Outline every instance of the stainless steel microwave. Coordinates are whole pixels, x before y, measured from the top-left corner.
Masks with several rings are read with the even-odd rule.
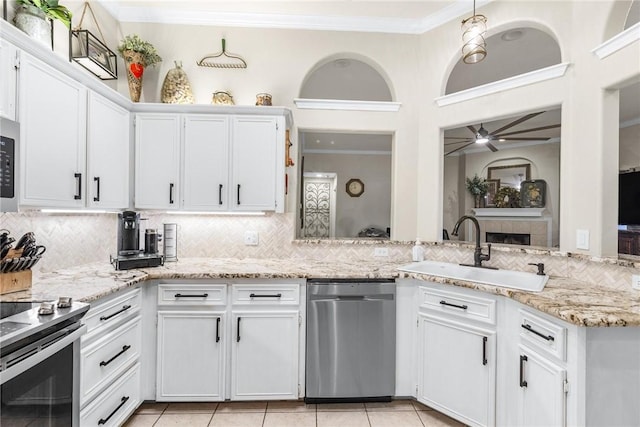
[[[0,118],[0,212],[15,212],[18,210],[19,188],[19,123],[6,119]]]

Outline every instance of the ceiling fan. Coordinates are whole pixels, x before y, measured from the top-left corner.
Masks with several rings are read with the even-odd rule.
[[[481,123],[479,130],[472,125],[466,126],[472,133],[473,137],[468,138],[460,137],[445,137],[445,139],[455,139],[456,141],[445,143],[445,146],[459,144],[464,144],[446,153],[446,156],[461,150],[473,144],[482,144],[494,152],[498,151],[497,147],[490,142],[497,141],[501,142],[508,141],[545,141],[550,139],[550,137],[514,137],[513,135],[528,133],[560,127],[562,124],[555,124],[526,129],[504,133],[507,130],[545,112],[544,110],[539,112],[532,113],[519,118],[511,122],[492,132],[487,131]]]

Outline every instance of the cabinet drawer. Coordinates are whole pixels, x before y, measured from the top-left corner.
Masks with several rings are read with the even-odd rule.
[[[265,305],[299,305],[299,284],[236,284],[232,286],[232,304]]]
[[[567,328],[554,322],[546,320],[525,310],[520,309],[519,312],[519,329],[522,342],[549,355],[553,356],[562,361],[566,361],[566,350]]]
[[[192,305],[196,306],[217,305],[226,305],[227,293],[226,295],[227,284],[162,284],[158,286],[158,305],[168,306],[179,306]]]
[[[124,371],[133,361],[137,360],[140,354],[141,338],[141,317],[139,316],[106,335],[99,340],[87,346],[81,350],[81,403],[85,403],[91,400],[106,384],[114,379]]]
[[[141,290],[138,288],[119,296],[104,303],[92,306],[87,314],[83,319],[83,323],[87,325],[88,330],[86,335],[83,338],[83,342],[100,335],[106,328],[116,325],[134,313],[136,313],[140,310],[141,302]]]
[[[89,405],[80,412],[80,426],[120,426],[139,405],[141,396],[141,385],[140,364],[138,363],[130,369]]]
[[[433,310],[439,313],[445,313],[451,316],[478,321],[489,324],[496,324],[496,300],[467,295],[459,292],[439,290],[422,287],[420,289],[420,308],[423,309]]]

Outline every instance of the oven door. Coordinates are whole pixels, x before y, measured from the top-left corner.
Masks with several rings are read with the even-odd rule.
[[[87,330],[84,325],[74,329],[70,328],[60,332],[60,336],[39,341],[4,357],[4,370],[0,372],[0,398],[1,402],[0,413],[0,424],[15,426],[37,425],[46,426],[79,426],[79,385],[80,359],[80,337]]]

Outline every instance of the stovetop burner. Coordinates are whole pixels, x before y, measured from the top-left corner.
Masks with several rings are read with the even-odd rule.
[[[2,301],[0,304],[0,319],[3,319],[25,311],[27,311],[38,305],[40,303],[34,302],[27,302],[23,301],[19,302],[8,302]]]

